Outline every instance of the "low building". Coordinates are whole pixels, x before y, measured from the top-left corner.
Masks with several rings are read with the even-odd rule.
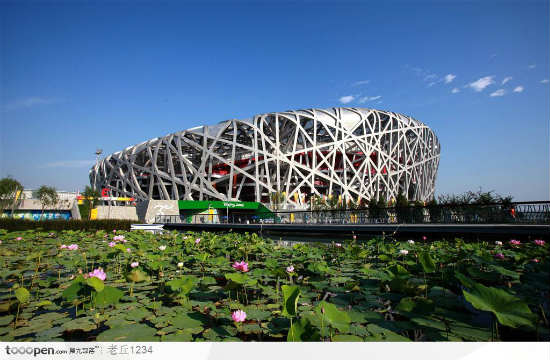
[[[72,219],[80,219],[81,217],[77,202],[77,192],[57,191],[59,200],[56,205],[43,207],[39,199],[36,199],[35,190],[25,190],[20,194],[20,198],[15,208],[13,217],[18,219],[41,220],[63,219],[67,220]],[[11,217],[11,208],[9,208],[4,210],[2,214],[0,214],[3,217]]]

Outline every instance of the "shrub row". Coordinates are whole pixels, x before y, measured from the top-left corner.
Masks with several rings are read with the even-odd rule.
[[[38,221],[22,219],[0,218],[0,229],[5,229],[9,231],[34,230],[41,229],[44,231],[81,230],[95,231],[100,230],[111,231],[115,229],[120,230],[130,230],[130,225],[137,221],[127,220],[108,219],[102,220],[46,220]]]

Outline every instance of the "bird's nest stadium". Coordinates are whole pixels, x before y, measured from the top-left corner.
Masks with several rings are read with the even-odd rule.
[[[245,120],[228,120],[212,126],[201,126],[149,140],[105,157],[90,170],[90,182],[95,189],[108,188],[112,196],[131,197],[141,200],[193,200],[254,201],[268,204],[273,193],[283,194],[285,204],[307,204],[311,196],[338,196],[349,201],[357,201],[383,198],[389,200],[402,193],[410,200],[427,201],[433,197],[440,154],[440,144],[434,132],[424,124],[412,118],[397,113],[363,108],[342,108],[299,110],[261,114]]]

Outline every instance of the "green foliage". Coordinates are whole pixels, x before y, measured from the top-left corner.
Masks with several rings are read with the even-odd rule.
[[[22,195],[23,187],[21,183],[14,179],[8,176],[4,178],[0,179],[0,216],[5,211],[3,210],[10,208],[12,217],[13,217],[15,207],[20,203],[23,198]]]
[[[310,321],[305,318],[303,318],[293,323],[289,330],[287,337],[287,342],[297,342],[316,341],[320,341],[320,335],[318,329],[311,324]]]
[[[120,230],[130,230],[130,226],[136,221],[128,220],[118,220],[114,219],[96,220],[77,220],[73,219],[69,220],[61,220],[63,219],[37,221],[24,219],[0,218],[0,229],[4,229],[8,231],[20,231],[41,229],[45,231],[81,230],[92,231],[97,231],[101,230],[105,231]]]
[[[103,281],[96,277],[91,277],[86,280],[87,285],[91,286],[96,292],[100,292],[104,290],[104,285]]]
[[[0,260],[0,337],[14,341],[78,341],[83,340],[126,341],[132,339],[147,341],[419,341],[436,341],[541,340],[550,333],[546,321],[545,294],[550,291],[548,247],[525,241],[519,246],[465,241],[460,239],[411,244],[388,237],[354,242],[339,248],[331,244],[300,244],[286,247],[253,234],[219,233],[178,233],[150,234],[142,232],[118,232],[69,230],[58,231],[30,230],[9,232],[0,228]],[[232,259],[245,259],[251,271],[244,273],[236,271],[231,267]],[[100,267],[107,273],[104,281],[83,275]],[[231,313],[241,309],[247,313],[245,322],[234,323]],[[127,243],[113,249],[108,244],[117,235],[123,235]],[[79,251],[60,250],[60,244],[78,244]],[[284,269],[292,263],[295,276],[290,277]],[[497,321],[507,328],[496,335]],[[494,317],[479,316],[479,311],[489,311]],[[505,259],[494,258],[495,251],[504,253]],[[402,248],[410,252],[405,256],[397,255]],[[201,237],[200,247],[195,245],[194,239]],[[130,268],[131,262],[139,262],[138,268]],[[23,287],[32,295],[25,299]],[[167,245],[165,252],[158,249],[159,245]],[[131,254],[122,250],[132,248]]]
[[[422,251],[419,255],[418,259],[425,273],[432,273],[436,271],[436,265],[434,261],[430,255],[427,251]]]
[[[169,281],[165,284],[170,287],[172,291],[177,293],[181,295],[187,295],[195,286],[198,281],[195,276],[182,276],[181,278]]]
[[[464,298],[476,308],[480,310],[492,312],[502,325],[509,326],[514,328],[520,326],[526,326],[534,328],[533,322],[534,318],[533,314],[526,303],[520,299],[510,294],[504,290],[492,287],[487,287],[478,283],[473,283],[473,287],[468,290],[463,290]]]
[[[29,292],[26,288],[22,287],[20,287],[15,290],[15,295],[17,299],[20,303],[27,303],[30,297],[30,293]]]
[[[60,200],[55,188],[50,186],[42,185],[36,191],[34,195],[39,201],[42,207],[42,215],[46,207],[56,207]]]
[[[283,308],[282,315],[288,317],[296,317],[297,313],[297,307],[298,299],[300,295],[300,290],[298,286],[282,285],[283,299]]]
[[[325,324],[339,330],[339,331],[344,332],[348,331],[351,320],[349,316],[346,312],[337,309],[337,307],[333,304],[325,301],[321,301],[315,308],[315,312],[322,320]]]
[[[87,217],[84,217],[82,213],[81,215],[83,219],[84,218],[90,219],[91,217],[91,209],[93,209],[100,196],[101,196],[98,190],[94,189],[90,186],[86,186],[84,190],[81,194],[84,198],[84,202],[86,206],[87,210]]]

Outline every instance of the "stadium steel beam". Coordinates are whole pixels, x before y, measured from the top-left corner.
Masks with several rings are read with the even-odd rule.
[[[90,181],[94,188],[109,188],[113,196],[134,197],[138,199],[237,200],[269,202],[269,195],[275,192],[284,192],[286,205],[304,206],[311,195],[339,196],[349,201],[367,200],[381,197],[387,200],[395,198],[400,190],[410,200],[426,201],[433,197],[440,152],[440,144],[433,131],[424,124],[410,117],[391,112],[361,108],[332,108],[300,110],[261,114],[247,120],[230,120],[211,126],[201,126],[147,141],[110,155],[97,163],[90,171]]]

